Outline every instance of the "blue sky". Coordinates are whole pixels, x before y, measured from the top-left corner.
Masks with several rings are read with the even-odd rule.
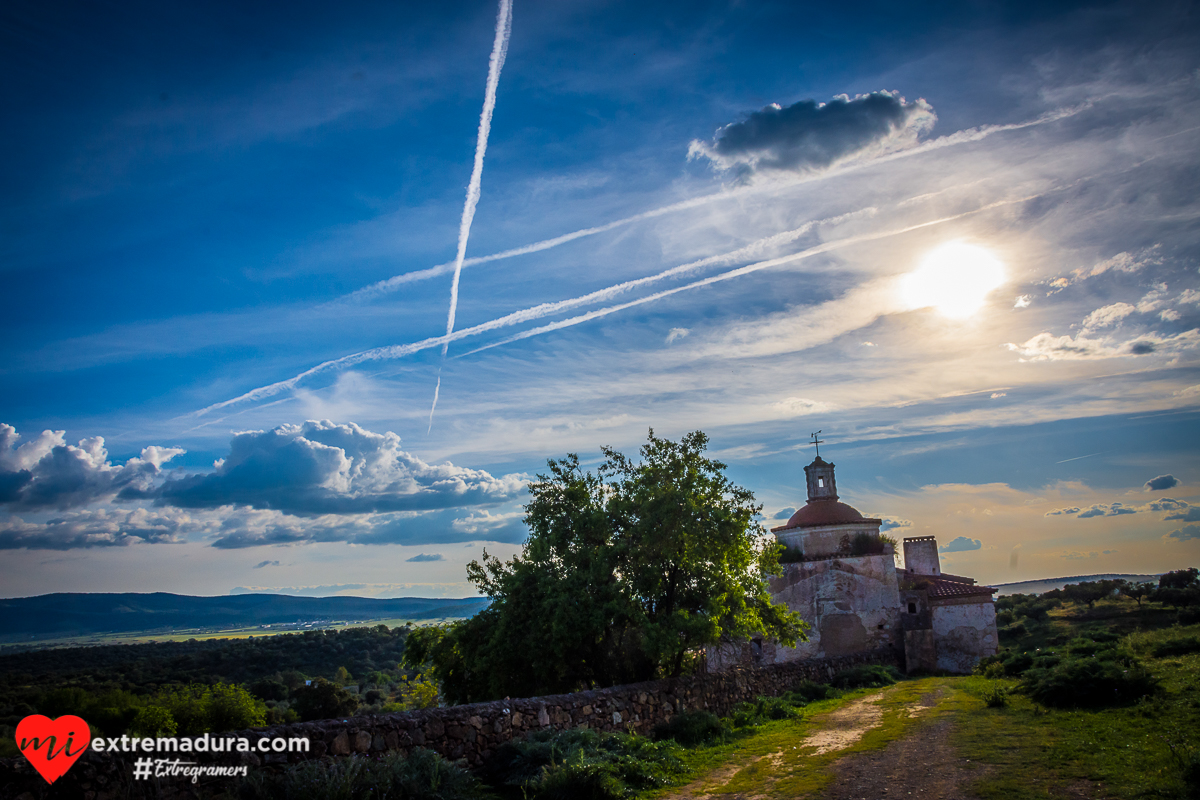
[[[602,444],[633,453],[650,428],[671,438],[701,428],[735,480],[756,492],[770,526],[802,502],[808,433],[822,428],[844,500],[887,520],[893,534],[938,535],[947,569],[993,582],[1103,572],[1158,572],[1200,562],[1200,152],[1200,40],[1194,3],[1055,4],[531,3],[516,0],[460,283],[454,337],[445,339],[451,280],[498,17],[496,4],[9,4],[0,15],[5,160],[0,166],[0,277],[5,283],[0,372],[0,579],[6,596],[65,591],[289,592],[460,596],[472,593],[462,568],[485,547],[505,557],[520,550],[524,486],[548,460],[573,451],[595,464]]]

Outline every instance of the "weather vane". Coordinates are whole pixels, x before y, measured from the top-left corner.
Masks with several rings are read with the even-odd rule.
[[[819,457],[819,444],[824,442],[824,440],[819,440],[818,437],[822,431],[818,430],[817,432],[810,434],[813,443],[816,448],[816,457],[820,458]]]

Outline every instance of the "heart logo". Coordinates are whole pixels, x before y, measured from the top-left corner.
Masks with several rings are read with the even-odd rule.
[[[21,720],[17,727],[15,736],[18,748],[48,783],[52,784],[69,770],[90,744],[90,728],[81,717],[68,715],[52,720],[42,715],[30,715]]]

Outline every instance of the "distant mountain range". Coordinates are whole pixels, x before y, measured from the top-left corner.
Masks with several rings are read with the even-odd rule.
[[[243,627],[324,620],[362,620],[396,618],[414,620],[471,616],[488,605],[487,598],[446,599],[442,598],[405,598],[383,599],[337,596],[320,598],[265,594],[249,594],[211,597],[156,593],[57,593],[25,598],[0,599],[0,640],[77,636],[106,633],[161,632],[180,629]]]
[[[1066,585],[1104,580],[1112,580],[1123,579],[1133,583],[1144,582],[1157,582],[1161,574],[1096,574],[1098,575],[1075,576],[1000,584],[992,584],[999,589],[999,596],[1003,596],[1015,594],[1039,594],[1061,588]]]

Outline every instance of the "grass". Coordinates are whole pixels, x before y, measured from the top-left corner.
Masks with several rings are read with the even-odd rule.
[[[686,749],[679,756],[685,767],[678,781],[689,786],[686,794],[735,794],[743,796],[803,798],[817,796],[833,779],[832,764],[852,754],[881,749],[930,722],[949,719],[953,726],[951,745],[976,776],[963,790],[985,800],[1036,800],[1077,797],[1144,800],[1200,798],[1200,625],[1178,626],[1173,611],[1152,607],[1137,610],[1129,601],[1101,601],[1092,609],[1077,605],[1055,610],[1044,622],[1026,620],[1027,636],[1004,644],[1019,650],[1080,648],[1080,637],[1104,641],[1106,632],[1118,634],[1117,646],[1141,660],[1162,686],[1158,694],[1122,707],[1087,709],[1047,709],[1019,691],[1019,679],[966,676],[907,679],[888,689],[859,689],[807,704],[799,718],[779,720],[734,732],[725,743]],[[827,715],[868,695],[880,693],[881,722],[849,747],[820,755],[800,746],[808,735],[822,729]],[[638,795],[656,799],[681,792],[678,785]],[[908,710],[931,694],[937,703],[914,716]]]

